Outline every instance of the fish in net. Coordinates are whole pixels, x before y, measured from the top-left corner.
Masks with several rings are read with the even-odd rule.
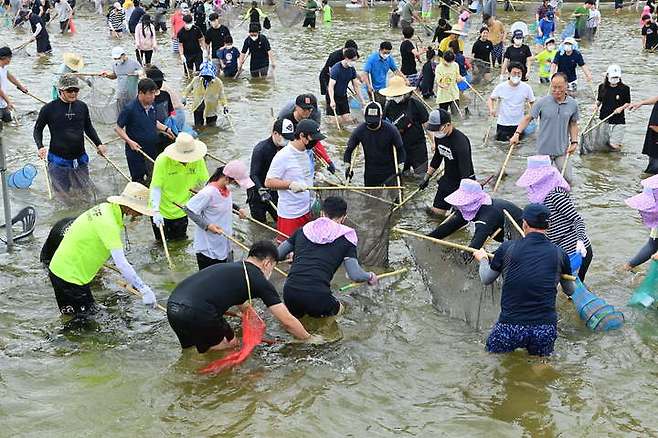
[[[279,20],[284,27],[291,27],[297,25],[302,22],[305,15],[305,12],[298,6],[299,2],[296,0],[284,0],[279,4],[277,4],[276,9],[276,13]]]
[[[580,143],[580,154],[583,155],[599,152],[606,152],[615,151],[615,149],[610,146],[610,126],[606,121],[590,131],[585,135],[581,134]]]
[[[103,124],[115,124],[118,118],[119,110],[119,105],[114,88],[110,86],[109,80],[94,77],[90,81],[90,85],[85,95],[80,98],[87,104],[92,121]]]
[[[358,238],[357,252],[360,262],[366,266],[388,267],[389,234],[393,202],[398,192],[394,190],[369,190],[363,193],[350,190],[329,190],[317,192],[320,203],[326,198],[332,196],[342,197],[348,204],[348,217],[346,224],[356,230]]]
[[[488,329],[497,321],[500,310],[500,305],[502,282],[499,278],[491,285],[483,285],[478,274],[479,265],[473,262],[471,256],[459,250],[445,247],[422,239],[411,237],[404,237],[405,241],[431,294],[434,307],[453,318],[465,321],[468,325],[476,330]]]

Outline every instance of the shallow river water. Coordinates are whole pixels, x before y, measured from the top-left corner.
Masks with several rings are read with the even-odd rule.
[[[656,410],[658,333],[656,312],[632,310],[624,305],[632,292],[632,275],[614,271],[647,239],[647,230],[622,200],[636,192],[647,159],[640,152],[650,108],[646,107],[629,116],[624,152],[574,158],[577,177],[572,197],[587,223],[595,254],[588,279],[589,287],[626,312],[627,324],[615,333],[591,333],[578,319],[570,303],[559,299],[559,337],[550,368],[539,371],[524,353],[495,357],[484,352],[485,335],[437,311],[402,239],[391,236],[390,266],[411,269],[400,278],[383,280],[378,288],[358,288],[344,296],[349,308],[340,321],[342,340],[319,346],[289,344],[258,348],[250,359],[236,371],[210,377],[199,376],[195,370],[213,358],[183,353],[161,312],[147,309],[116,286],[117,275],[104,272],[94,284],[94,296],[106,308],[93,323],[64,330],[48,280],[37,258],[52,223],[63,217],[81,212],[83,207],[71,209],[48,200],[41,172],[30,190],[10,192],[14,211],[28,204],[38,209],[39,223],[33,238],[0,255],[0,436],[311,436],[658,436]],[[277,58],[276,82],[226,81],[236,131],[210,128],[201,134],[210,151],[224,158],[249,158],[252,145],[269,135],[270,111],[301,92],[318,92],[317,74],[328,53],[349,38],[357,40],[362,56],[375,49],[382,39],[394,41],[394,53],[399,62],[399,33],[385,26],[387,8],[348,11],[337,5],[333,23],[312,31],[283,28],[275,18],[269,36]],[[634,100],[652,95],[656,85],[656,55],[642,54],[636,12],[613,18],[610,10],[604,10],[604,22],[594,46],[582,49],[598,83],[612,59],[624,67],[624,81],[631,86]],[[83,12],[76,20],[78,35],[61,37],[51,25],[52,58],[14,57],[10,70],[41,98],[49,97],[51,78],[65,50],[82,53],[90,71],[110,68],[111,41],[99,18]],[[154,243],[150,228],[145,220],[129,225],[129,258],[163,302],[176,283],[197,269],[189,243],[172,245],[175,272],[169,272],[160,247]],[[458,126],[471,137],[476,172],[481,179],[497,171],[507,151],[504,144],[480,147],[487,124],[486,111],[474,109],[472,117]],[[25,114],[18,127],[7,126],[3,133],[10,171],[37,159],[31,134],[35,115]],[[532,138],[513,157],[500,195],[525,204],[524,195],[513,184],[535,147]],[[94,154],[91,167],[102,196],[121,192],[124,180]],[[400,220],[405,226],[427,232],[433,225],[422,210],[434,194],[430,189],[413,201]],[[181,87],[181,69],[162,36],[162,49],[154,58],[174,87]],[[348,134],[324,120],[332,154],[338,163]],[[20,115],[40,106],[11,88]],[[241,222],[237,232],[248,239],[272,236]],[[0,41],[15,47],[27,37],[4,28]],[[278,324],[265,314],[269,336],[286,336]],[[114,144],[109,155],[127,170],[121,146]],[[585,93],[580,101],[584,119],[591,114],[592,98]],[[110,126],[97,126],[102,139],[114,138]],[[530,78],[538,96],[547,93],[537,82],[535,69]],[[531,13],[501,14],[506,24]],[[238,42],[246,36],[244,28],[232,31]],[[345,281],[342,274],[333,281],[338,286]],[[453,239],[467,243],[467,233]],[[132,42],[124,38],[122,45],[132,49]]]

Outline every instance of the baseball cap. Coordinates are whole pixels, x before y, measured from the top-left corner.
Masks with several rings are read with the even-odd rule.
[[[430,112],[427,124],[427,131],[439,131],[441,127],[446,124],[451,122],[451,116],[446,110],[442,109],[438,109]]]
[[[523,31],[520,29],[518,29],[513,32],[513,38],[523,38],[524,36]]]
[[[622,73],[621,67],[618,65],[614,64],[609,66],[607,70],[607,74],[608,78],[617,77],[615,78],[620,78]]]
[[[324,139],[327,137],[321,133],[319,124],[311,119],[304,119],[299,122],[296,128],[295,133],[296,137],[300,134],[304,134],[308,136],[310,135],[311,140],[319,141]]]
[[[546,46],[551,43],[555,44],[556,42],[555,38],[551,37],[549,37],[544,43],[545,47]]]
[[[373,101],[368,103],[364,109],[364,118],[366,123],[377,123],[381,121],[382,117],[382,106],[378,103]]]
[[[111,55],[113,59],[117,59],[121,58],[122,55],[126,54],[125,49],[124,51],[123,47],[117,46],[112,49]]]
[[[236,180],[240,187],[244,189],[249,189],[255,186],[254,182],[250,179],[248,170],[246,165],[242,161],[238,160],[233,160],[228,162],[225,166],[223,171],[224,175],[233,179]]]
[[[570,37],[564,39],[563,44],[571,44],[572,46],[576,46],[577,44],[576,40],[574,38]]]
[[[312,94],[302,94],[297,96],[295,103],[296,105],[305,110],[310,110],[315,108],[317,104],[317,100],[315,98]]]
[[[523,219],[530,227],[540,229],[547,229],[549,225],[550,213],[547,207],[542,204],[538,203],[531,203],[526,206],[523,211],[522,216]]]
[[[294,140],[294,135],[295,129],[293,123],[289,119],[281,118],[276,120],[273,127],[273,131],[278,133],[283,136],[287,140]]]

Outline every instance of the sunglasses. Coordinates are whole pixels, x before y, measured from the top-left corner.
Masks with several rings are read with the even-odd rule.
[[[72,93],[77,93],[79,92],[79,88],[69,88],[62,91],[65,91],[63,92]]]

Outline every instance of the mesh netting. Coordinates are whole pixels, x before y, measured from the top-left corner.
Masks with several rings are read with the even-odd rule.
[[[291,27],[301,23],[306,13],[295,4],[298,3],[294,0],[283,0],[276,8],[276,12],[280,22],[285,27]]]
[[[87,104],[92,121],[103,124],[115,124],[118,118],[119,108],[114,89],[108,79],[92,78],[90,82],[91,84],[84,96],[80,98]]]
[[[504,228],[503,228],[505,240],[515,240],[520,239],[523,237],[520,233],[515,225],[511,222],[509,218],[505,214],[504,221]]]
[[[348,218],[346,224],[356,230],[358,238],[357,252],[361,263],[366,266],[388,267],[389,234],[392,211],[392,203],[398,192],[394,190],[370,190],[365,194],[348,190],[331,190],[329,191],[318,191],[318,197],[320,201],[329,196],[341,196],[348,204]]]
[[[640,284],[631,297],[628,303],[630,305],[640,305],[644,307],[656,306],[656,301],[658,298],[658,261],[654,260],[651,260],[646,276],[642,283]]]
[[[610,126],[607,122],[601,124],[585,135],[581,135],[580,144],[580,154],[584,155],[597,152],[608,152],[612,150],[610,146]]]
[[[242,344],[240,350],[233,352],[222,358],[212,362],[198,371],[203,374],[216,373],[231,368],[244,362],[249,356],[255,347],[261,343],[266,328],[264,323],[252,306],[247,306],[242,315]]]
[[[405,237],[405,241],[410,249],[426,285],[431,292],[433,305],[440,311],[446,313],[452,318],[463,320],[471,327],[477,330],[490,328],[497,320],[500,309],[501,286],[502,282],[498,280],[489,286],[483,285],[479,277],[477,262],[473,262],[472,256],[461,251],[444,247],[428,241],[412,237]]]
[[[55,198],[69,205],[92,204],[96,204],[97,194],[97,190],[89,175],[89,168],[85,165],[74,168],[66,167],[59,167],[49,162],[48,168],[49,180],[52,187],[52,193]]]

